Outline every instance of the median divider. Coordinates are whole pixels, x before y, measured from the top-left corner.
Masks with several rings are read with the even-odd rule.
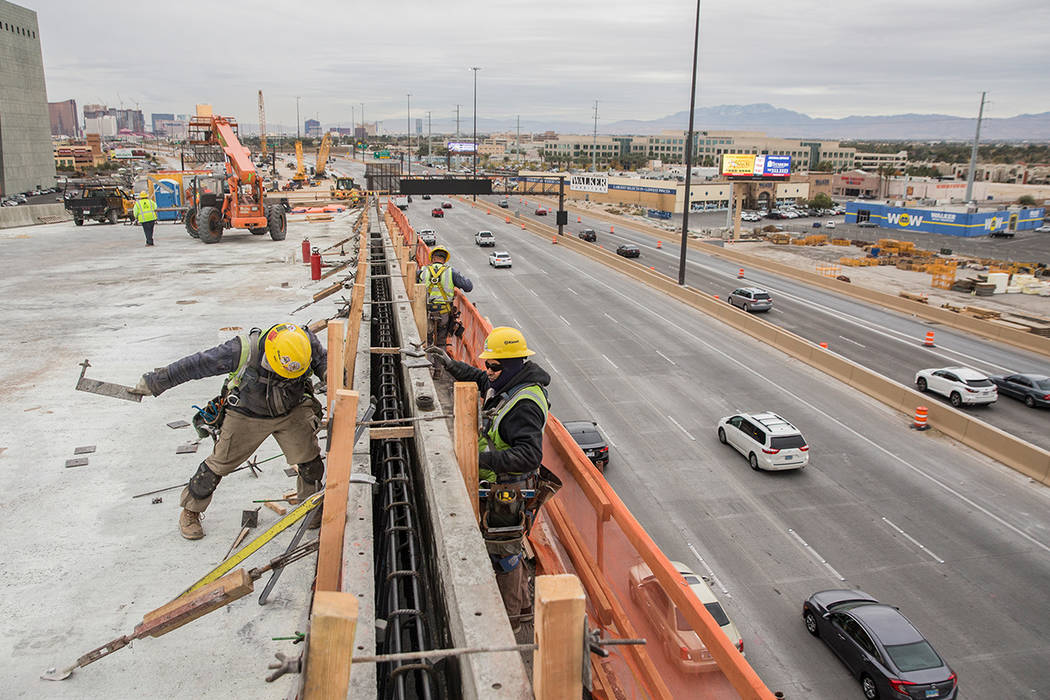
[[[752,268],[759,269],[786,277],[817,287],[914,316],[946,326],[978,335],[1050,357],[1050,337],[1041,336],[999,324],[931,306],[916,301],[869,289],[800,269],[759,256],[690,239],[688,246],[694,250]],[[587,210],[589,216],[616,223],[629,223],[632,227],[680,246],[681,236],[663,229],[659,229],[602,212]]]
[[[848,359],[822,348],[801,337],[690,287],[682,287],[669,277],[596,246],[566,235],[556,239],[565,247],[601,263],[719,320],[855,388],[904,414],[912,421],[914,406],[926,403],[925,395],[909,387],[885,377]],[[1016,437],[952,407],[935,402],[929,405],[929,426],[1039,482],[1050,486],[1050,452]],[[557,236],[556,229],[519,217],[523,228],[543,237]]]

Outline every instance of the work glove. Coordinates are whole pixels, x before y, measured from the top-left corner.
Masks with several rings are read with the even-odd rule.
[[[426,355],[432,366],[437,367],[447,367],[453,362],[446,351],[436,346],[431,346],[425,349]]]
[[[147,384],[146,375],[143,375],[135,386],[129,389],[129,393],[146,396],[153,396],[153,393]]]

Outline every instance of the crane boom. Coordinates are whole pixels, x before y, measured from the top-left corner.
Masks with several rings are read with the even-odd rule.
[[[331,140],[330,133],[325,133],[319,148],[316,161],[315,171],[316,177],[323,177],[326,169],[327,163],[331,148]]]
[[[259,117],[260,139],[260,149],[263,156],[267,155],[266,127],[263,92],[260,89],[258,92],[258,109]]]
[[[302,142],[297,140],[295,143],[295,149],[297,165],[297,170],[292,179],[293,181],[300,182],[306,180],[305,168],[304,166],[303,157]]]

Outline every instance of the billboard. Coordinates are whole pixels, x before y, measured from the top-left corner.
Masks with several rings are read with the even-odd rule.
[[[447,145],[448,151],[452,153],[475,153],[475,144],[472,142],[449,142]]]
[[[586,175],[572,175],[570,181],[570,190],[595,193],[607,193],[609,188],[608,181],[608,176]]]
[[[721,173],[725,177],[748,178],[779,177],[786,177],[790,176],[791,157],[787,155],[723,154]]]

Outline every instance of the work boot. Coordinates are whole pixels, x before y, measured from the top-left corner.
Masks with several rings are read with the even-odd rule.
[[[200,520],[202,515],[187,509],[183,509],[179,521],[180,531],[183,537],[189,540],[198,540],[204,538],[204,532]]]

